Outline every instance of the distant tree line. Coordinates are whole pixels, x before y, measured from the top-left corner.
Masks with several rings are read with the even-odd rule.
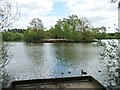
[[[65,39],[72,42],[87,42],[94,41],[94,39],[116,39],[120,38],[120,34],[118,33],[106,33],[106,27],[95,28],[91,26],[87,18],[78,18],[78,16],[76,15],[71,15],[67,18],[59,19],[55,25],[48,30],[45,30],[44,26],[42,22],[43,21],[38,18],[35,18],[30,21],[30,27],[29,25],[27,29],[12,29],[4,30],[3,35],[3,40],[6,41],[18,41],[35,42],[40,42],[44,40],[45,39]]]

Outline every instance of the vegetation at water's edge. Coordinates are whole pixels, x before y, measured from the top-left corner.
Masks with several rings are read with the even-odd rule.
[[[120,34],[118,33],[106,33],[106,27],[103,26],[99,28],[95,28],[90,25],[88,19],[84,17],[85,18],[78,18],[78,16],[76,15],[72,15],[67,18],[59,19],[55,25],[48,30],[45,30],[44,26],[42,22],[39,18],[35,18],[31,20],[30,25],[27,29],[12,29],[4,30],[3,35],[3,41],[18,41],[35,42],[40,42],[44,40],[45,39],[65,39],[71,42],[87,42],[94,41],[94,39],[120,39]]]

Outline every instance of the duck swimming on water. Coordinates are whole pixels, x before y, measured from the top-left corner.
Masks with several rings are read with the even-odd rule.
[[[81,74],[82,74],[86,75],[87,73],[88,72],[84,72],[82,68],[81,70]]]
[[[61,72],[62,75],[65,73]]]
[[[69,72],[68,70],[68,74],[71,74],[70,70]]]
[[[98,72],[101,72],[101,70],[98,70]]]

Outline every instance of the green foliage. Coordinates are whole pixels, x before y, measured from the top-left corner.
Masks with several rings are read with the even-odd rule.
[[[14,33],[14,41],[22,41],[24,39],[24,35],[21,33]]]
[[[82,38],[84,42],[85,41],[93,41],[94,38],[95,40],[94,33],[95,32],[89,31],[84,31],[83,34]]]
[[[59,20],[57,24],[54,26],[53,33],[53,37],[58,39],[59,38],[63,38],[63,31],[61,25],[62,27],[62,24],[60,20]]]
[[[95,40],[93,39],[120,39],[120,34],[118,33],[108,33],[107,35],[106,31],[106,27],[104,26],[100,27],[102,28],[97,28],[91,27],[91,24],[90,26],[88,19],[84,17],[85,18],[80,18],[76,15],[71,15],[66,18],[60,19],[59,19],[55,25],[48,30],[46,31],[44,31],[44,27],[42,21],[38,18],[33,18],[30,23],[30,25],[27,30],[19,29],[9,29],[8,31],[4,31],[3,34],[3,40],[6,41],[21,41],[23,40],[27,42],[40,42],[44,39],[65,39],[72,42],[90,42]]]
[[[29,30],[28,30],[24,32],[24,39],[27,43],[28,42],[32,41],[33,33]]]
[[[24,40],[27,42],[36,42],[41,41],[42,38],[43,40],[44,36],[44,31],[42,30],[26,30],[24,33]]]
[[[30,22],[30,26],[27,27],[33,29],[38,30],[43,30],[44,28],[44,26],[42,20],[38,18],[33,18]]]
[[[13,41],[14,39],[14,34],[11,32],[3,32],[2,36],[3,34],[3,41]]]
[[[94,37],[93,33],[94,35],[94,33],[89,30],[91,30],[90,27],[88,20],[85,18],[80,18],[76,15],[72,15],[67,18],[63,18],[63,20],[58,20],[57,24],[51,29],[53,38],[62,38],[67,39],[71,41],[79,41],[77,42],[83,41],[81,42],[88,41],[93,41]]]
[[[1,46],[2,38],[2,33],[0,31],[0,44]]]
[[[22,41],[24,37],[22,33],[15,33],[7,31],[3,32],[2,34],[3,38],[2,36],[3,41]]]
[[[120,39],[120,33],[115,33],[115,38]]]

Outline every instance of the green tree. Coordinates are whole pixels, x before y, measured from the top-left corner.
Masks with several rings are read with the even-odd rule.
[[[72,34],[69,27],[71,26],[66,22],[64,21],[63,27],[64,33],[64,38],[68,39],[72,39],[71,36],[72,38]]]
[[[119,33],[115,33],[115,38],[120,39],[120,33],[118,32]]]
[[[32,42],[33,40],[33,38],[34,34],[32,30],[26,30],[24,33],[24,40],[27,42]]]
[[[22,41],[24,37],[25,36],[21,33],[14,33],[14,41]]]
[[[94,33],[88,33],[91,34],[91,35],[88,35],[87,30],[88,31],[90,32],[91,28],[89,23],[87,19],[85,18],[80,18],[76,15],[71,15],[69,16],[67,17],[69,18],[63,18],[62,20],[58,20],[57,24],[52,28],[54,38],[63,38],[68,39],[72,41],[87,41],[88,40],[89,42],[89,38],[87,38],[89,37],[87,36],[92,36],[90,39],[91,42],[91,39],[93,39],[93,34]]]
[[[40,42],[44,37],[44,31],[42,30],[36,31],[38,30],[26,30],[24,33],[24,40],[27,42]]]
[[[42,20],[38,18],[33,18],[30,22],[30,26],[28,26],[28,28],[24,33],[24,40],[27,42],[38,42],[42,40],[45,36],[43,35],[45,35],[44,26]]]
[[[53,34],[53,38],[58,38],[56,39],[61,38],[63,38],[63,33],[62,26],[62,22],[60,18],[57,22],[57,24],[54,24],[56,25],[52,28],[51,29]]]
[[[3,32],[2,37],[3,41],[14,41],[14,33],[10,32],[9,32],[5,31],[7,32]]]
[[[42,20],[38,18],[33,18],[30,22],[30,26],[27,27],[30,28],[34,30],[43,30],[44,28],[44,26]]]

